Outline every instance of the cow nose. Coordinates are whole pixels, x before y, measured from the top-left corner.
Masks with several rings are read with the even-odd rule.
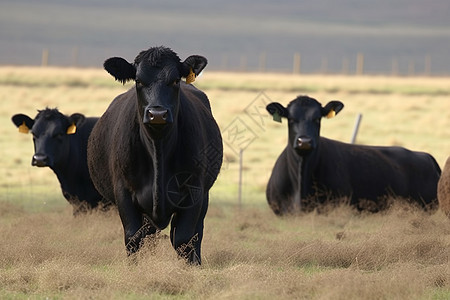
[[[304,150],[310,150],[312,148],[311,145],[311,139],[306,137],[298,137],[297,140],[297,149]]]
[[[165,124],[167,123],[168,113],[167,109],[159,108],[150,108],[148,111],[148,116],[150,125],[151,124]]]
[[[43,167],[49,166],[48,165],[48,156],[43,154],[34,154],[32,158],[32,166]]]

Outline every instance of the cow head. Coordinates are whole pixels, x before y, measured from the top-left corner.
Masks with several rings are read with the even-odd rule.
[[[344,106],[340,101],[331,101],[323,107],[319,102],[312,98],[305,96],[300,96],[289,103],[287,107],[275,102],[269,104],[266,108],[273,117],[275,121],[281,122],[281,117],[288,118],[289,144],[299,155],[306,155],[316,148],[320,134],[321,117],[326,117],[331,118],[341,111]]]
[[[70,144],[69,140],[69,136],[76,133],[76,129],[85,119],[84,115],[76,113],[69,116],[62,115],[57,109],[48,109],[38,111],[35,120],[24,114],[17,114],[12,117],[13,123],[18,127],[20,132],[27,133],[31,130],[33,138],[35,152],[32,158],[32,165],[39,167],[48,167],[53,168],[59,165],[67,163]]]
[[[182,63],[177,54],[168,48],[162,47],[154,47],[143,51],[135,58],[134,63],[129,63],[124,59],[119,57],[115,57],[107,59],[104,64],[104,68],[117,80],[123,83],[134,79],[137,96],[138,113],[140,118],[152,135],[157,136],[161,136],[165,132],[170,129],[176,119],[178,114],[180,94],[180,82],[181,78],[186,78],[187,83],[192,82],[199,73],[203,70],[207,63],[206,57],[194,55],[189,57]]]

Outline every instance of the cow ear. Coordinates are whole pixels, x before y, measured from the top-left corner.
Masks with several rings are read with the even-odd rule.
[[[105,70],[110,74],[118,81],[124,84],[128,81],[135,80],[136,74],[136,70],[135,66],[124,59],[120,57],[113,57],[106,60],[103,65]]]
[[[334,100],[336,101],[331,101],[325,105],[326,106],[322,108],[322,116],[329,118],[332,118],[337,114],[343,109],[344,105],[342,102],[338,101]]]
[[[280,103],[275,102],[268,104],[266,107],[267,111],[273,116],[273,120],[281,123],[281,117],[288,117],[288,112],[286,108],[282,105]]]
[[[206,66],[207,64],[207,60],[205,57],[197,55],[193,55],[186,58],[186,59],[182,64],[182,68],[181,75],[186,78],[186,83],[191,83],[195,81],[196,76],[198,76]]]
[[[12,117],[12,122],[19,128],[19,132],[24,133],[28,133],[34,124],[34,120],[29,117],[29,116],[22,114],[17,114]]]
[[[81,123],[85,120],[85,116],[83,114],[75,113],[68,118],[71,125],[67,128],[66,132],[68,135],[77,133],[76,132],[77,126],[81,125]]]

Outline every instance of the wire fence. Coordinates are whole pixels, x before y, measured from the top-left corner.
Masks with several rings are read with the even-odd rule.
[[[331,74],[354,75],[378,75],[401,76],[450,76],[450,65],[448,71],[445,65],[440,65],[438,58],[434,63],[431,55],[425,53],[422,57],[418,56],[411,57],[407,55],[402,55],[382,58],[371,55],[366,55],[361,52],[341,58],[323,56],[319,59],[312,60],[310,56],[297,52],[293,53],[291,58],[285,56],[282,66],[276,66],[271,60],[275,57],[271,57],[264,51],[260,53],[252,55],[241,55],[237,57],[236,55],[220,54],[218,59],[210,61],[209,69],[219,71],[258,72],[277,72],[299,74]],[[74,47],[70,53],[62,60],[60,58],[52,60],[52,55],[57,56],[57,54],[52,54],[48,48],[42,50],[40,66],[46,66],[54,65],[57,66],[63,66],[82,67],[88,65],[80,55],[79,47]],[[289,60],[291,63],[289,67]]]

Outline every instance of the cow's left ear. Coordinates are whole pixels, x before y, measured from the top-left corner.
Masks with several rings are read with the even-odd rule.
[[[281,123],[281,117],[289,118],[288,117],[288,110],[281,104],[277,102],[272,102],[266,106],[266,110],[273,116],[273,120]]]
[[[77,126],[78,126],[85,120],[85,116],[82,114],[78,113],[74,113],[68,118],[71,125],[67,128],[66,133],[70,135],[76,133]]]
[[[110,74],[118,81],[124,84],[128,81],[135,80],[136,76],[136,70],[135,66],[124,59],[120,57],[113,57],[106,60],[103,65],[105,70]]]
[[[344,105],[342,102],[335,100],[336,101],[331,101],[325,105],[326,106],[322,108],[322,116],[329,118],[332,118],[337,114],[343,109]]]
[[[185,59],[185,60],[182,64],[182,68],[181,75],[186,78],[186,82],[189,83],[195,81],[195,77],[199,75],[204,68],[205,68],[207,64],[207,60],[205,57],[197,55],[192,55]]]
[[[29,117],[29,116],[22,114],[17,114],[12,117],[12,122],[19,128],[19,132],[24,133],[28,133],[34,124],[34,120]]]

